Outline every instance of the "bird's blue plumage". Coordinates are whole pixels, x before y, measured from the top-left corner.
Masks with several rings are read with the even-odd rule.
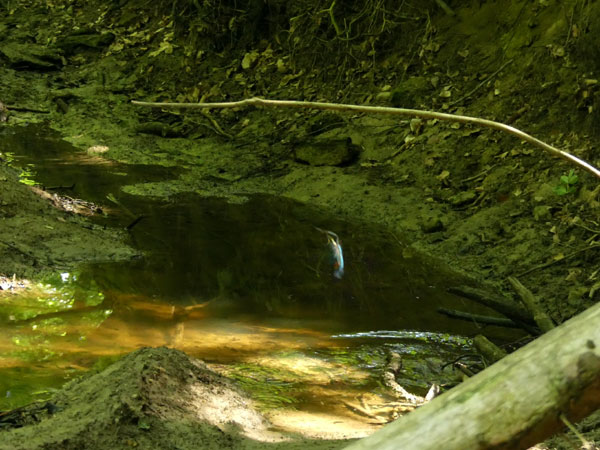
[[[332,262],[334,271],[333,272],[334,277],[341,279],[344,274],[344,261],[343,252],[338,235],[331,231],[322,229],[314,227],[319,231],[323,233],[327,236],[329,246],[331,250]]]

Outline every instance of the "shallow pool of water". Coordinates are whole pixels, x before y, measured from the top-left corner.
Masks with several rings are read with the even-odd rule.
[[[112,206],[111,215],[93,219],[103,224],[124,227],[139,219],[129,232],[132,245],[143,251],[145,257],[125,263],[91,265],[60,273],[28,293],[0,298],[0,409],[11,408],[45,395],[65,381],[93,367],[100,368],[117,356],[143,346],[165,345],[179,348],[210,363],[248,388],[265,409],[292,405],[302,411],[336,409],[342,397],[350,399],[380,389],[379,377],[390,349],[400,353],[406,361],[406,386],[422,393],[431,382],[443,382],[453,377],[442,369],[443,364],[470,350],[468,337],[481,331],[477,325],[453,320],[435,313],[438,306],[479,312],[479,308],[446,292],[446,287],[467,282],[437,262],[421,257],[398,237],[376,226],[346,222],[314,207],[283,198],[250,195],[244,204],[230,204],[222,199],[189,195],[160,200],[127,195],[120,189],[126,184],[176,177],[180,171],[168,168],[116,164],[79,152],[42,127],[3,131],[0,152],[10,153],[13,164],[27,169],[27,177],[62,194]],[[334,231],[341,239],[346,269],[343,278],[336,279],[326,238],[316,227]],[[509,337],[504,330],[493,330],[487,334]]]

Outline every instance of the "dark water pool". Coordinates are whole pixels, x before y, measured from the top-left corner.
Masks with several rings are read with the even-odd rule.
[[[322,210],[287,199],[252,195],[244,204],[231,204],[222,199],[188,195],[159,200],[125,194],[120,188],[125,185],[178,177],[179,169],[111,163],[76,150],[44,127],[37,126],[19,129],[5,129],[0,135],[0,152],[9,155],[13,165],[27,169],[29,179],[70,196],[113,207],[110,216],[92,219],[110,226],[126,227],[135,218],[142,218],[130,231],[130,242],[146,255],[131,262],[84,266],[55,275],[48,283],[7,303],[0,298],[0,313],[13,318],[0,326],[0,409],[15,406],[45,393],[65,380],[139,346],[171,345],[220,366],[222,370],[262,395],[266,406],[315,407],[309,388],[332,378],[343,382],[345,395],[336,388],[336,398],[374,390],[389,348],[402,353],[414,371],[405,382],[417,389],[427,389],[429,371],[421,369],[427,360],[440,364],[470,350],[467,338],[481,331],[477,325],[451,320],[436,313],[437,306],[480,312],[476,306],[446,293],[446,288],[466,281],[435,261],[421,257],[398,237],[377,226],[345,222]],[[335,231],[340,238],[345,258],[345,273],[341,279],[334,277],[330,253],[325,236],[314,227]],[[504,330],[490,330],[485,334],[509,337]]]

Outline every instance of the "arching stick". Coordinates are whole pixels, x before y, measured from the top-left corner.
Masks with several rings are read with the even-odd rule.
[[[347,112],[374,113],[417,117],[425,119],[436,119],[462,123],[471,123],[481,126],[505,132],[555,155],[577,165],[600,179],[600,170],[589,163],[565,151],[550,145],[514,127],[495,121],[474,117],[444,113],[422,110],[376,106],[364,106],[348,104],[341,104],[322,102],[263,99],[256,97],[239,101],[229,102],[203,103],[170,103],[131,101],[134,105],[162,108],[204,109],[217,108],[237,108],[251,106],[294,108],[306,108]]]

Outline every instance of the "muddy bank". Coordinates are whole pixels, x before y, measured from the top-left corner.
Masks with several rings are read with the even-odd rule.
[[[65,203],[60,208],[56,207],[51,198],[34,191],[31,187],[19,182],[19,175],[16,170],[0,164],[0,183],[2,183],[2,195],[0,206],[0,258],[2,262],[2,273],[11,276],[15,273],[18,278],[39,277],[53,273],[59,270],[74,267],[77,263],[128,260],[140,254],[125,243],[126,232],[113,229],[109,229],[93,224],[85,217],[64,209]]]
[[[127,449],[134,448],[221,449],[303,448],[326,449],[342,448],[346,441],[330,442],[321,440],[311,441],[272,430],[267,420],[255,410],[251,400],[230,381],[210,370],[199,360],[191,359],[181,352],[165,348],[144,348],[130,354],[98,374],[70,383],[47,402],[28,406],[13,414],[12,419],[2,416],[2,426],[10,429],[2,433],[0,448],[8,450],[27,449]]]

